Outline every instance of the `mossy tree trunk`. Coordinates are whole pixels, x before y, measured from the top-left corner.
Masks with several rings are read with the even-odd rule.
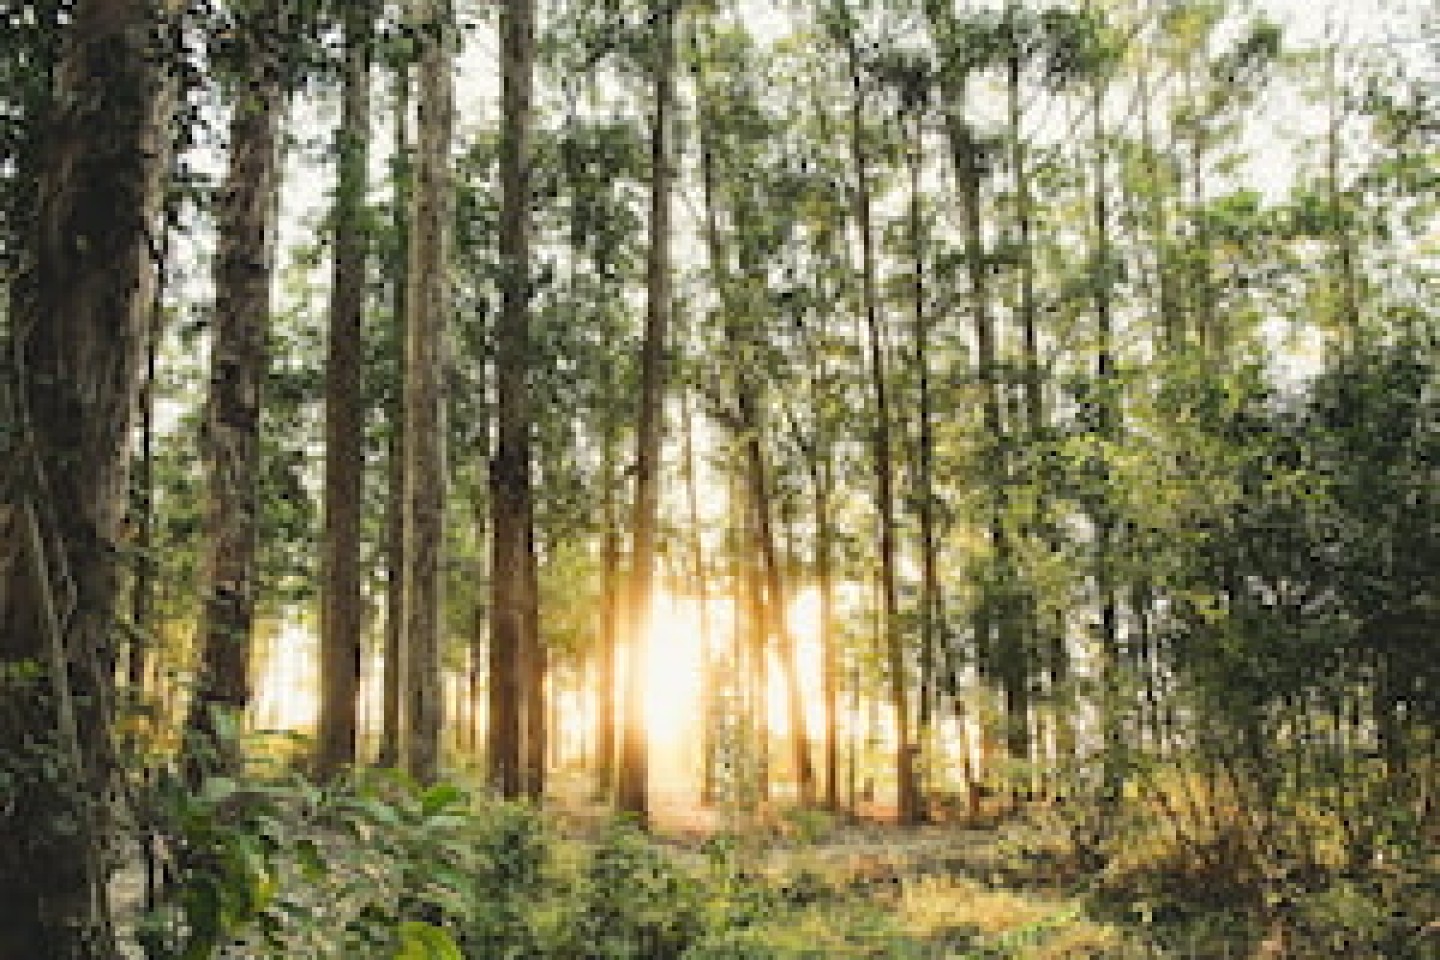
[[[114,625],[120,567],[119,543],[127,500],[131,426],[140,391],[154,276],[150,238],[164,188],[167,85],[157,68],[163,57],[151,46],[164,6],[140,0],[81,0],[74,7],[54,76],[54,103],[41,135],[25,271],[13,283],[7,363],[0,378],[0,421],[16,427],[0,436],[4,467],[0,475],[0,751],[8,775],[0,817],[0,956],[60,960],[110,960],[118,955],[108,915],[108,839],[112,830]]]

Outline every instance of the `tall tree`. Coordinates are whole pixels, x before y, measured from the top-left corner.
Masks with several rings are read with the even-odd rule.
[[[914,823],[921,815],[919,789],[916,777],[915,752],[910,722],[908,669],[903,636],[899,628],[896,558],[898,550],[891,429],[890,389],[885,350],[873,196],[866,128],[870,82],[851,10],[841,5],[837,12],[838,38],[844,49],[850,87],[850,112],[848,136],[854,182],[855,221],[860,241],[861,308],[866,332],[870,383],[874,403],[871,439],[880,547],[880,621],[896,735],[897,817],[900,823]]]
[[[924,206],[922,183],[925,161],[925,133],[930,77],[921,64],[903,64],[899,74],[902,116],[908,123],[905,152],[908,175],[909,210],[907,227],[911,278],[912,335],[918,417],[913,484],[918,516],[921,569],[920,612],[920,682],[916,740],[928,775],[933,766],[932,751],[939,631],[943,616],[939,566],[936,506],[934,396],[932,387],[931,322],[926,280],[929,241]]]
[[[1090,282],[1096,322],[1094,430],[1102,446],[1115,442],[1119,413],[1114,342],[1113,270],[1109,184],[1109,153],[1105,115],[1106,96],[1109,84],[1107,52],[1100,47],[1097,38],[1091,38],[1086,55],[1091,62],[1090,109],[1094,155],[1093,160]],[[1095,558],[1094,581],[1099,613],[1099,659],[1103,692],[1102,725],[1107,752],[1106,792],[1119,796],[1119,774],[1116,766],[1123,741],[1119,719],[1118,662],[1120,639],[1120,612],[1116,573],[1117,520],[1103,485],[1093,520],[1095,532]],[[1099,458],[1101,472],[1108,474],[1104,451]]]
[[[229,165],[217,215],[219,247],[215,263],[215,306],[203,443],[207,481],[205,524],[206,552],[197,682],[191,703],[188,727],[193,736],[192,775],[214,760],[223,768],[238,762],[234,744],[219,736],[220,712],[237,719],[249,703],[251,688],[249,672],[258,581],[260,434],[263,386],[268,372],[272,277],[277,225],[280,166],[279,132],[286,99],[284,46],[276,40],[286,36],[287,0],[269,0],[236,10],[236,43],[226,53],[233,87],[230,124]]]
[[[515,798],[532,785],[522,768],[525,742],[539,732],[526,729],[526,699],[535,693],[526,679],[539,652],[528,595],[536,559],[532,549],[531,454],[529,399],[531,265],[530,261],[531,141],[534,40],[534,3],[530,0],[508,3],[502,21],[503,123],[500,154],[502,198],[500,239],[502,309],[496,334],[498,449],[491,473],[493,539],[490,669],[489,775],[493,786],[505,797]]]
[[[399,763],[402,718],[403,621],[405,476],[404,419],[406,320],[408,313],[408,276],[410,195],[409,126],[411,80],[408,61],[402,60],[394,65],[394,154],[391,173],[393,183],[390,270],[392,336],[390,342],[400,357],[395,365],[393,382],[386,399],[386,414],[389,428],[386,447],[387,481],[384,560],[385,590],[381,740],[377,760],[381,766],[392,767]]]
[[[374,0],[348,3],[343,12],[346,46],[341,127],[338,133],[339,173],[334,215],[335,231],[326,382],[326,444],[322,562],[321,689],[317,755],[319,770],[330,774],[356,761],[356,730],[361,660],[362,607],[360,558],[363,473],[362,325],[366,289],[368,244],[365,218],[370,132],[371,47],[376,12]]]
[[[53,75],[53,100],[34,141],[38,150],[25,269],[12,285],[6,360],[0,376],[0,418],[17,428],[0,435],[4,467],[0,475],[0,747],[9,773],[0,821],[0,955],[55,960],[112,960],[117,954],[108,908],[114,758],[111,747],[114,618],[130,453],[129,435],[140,386],[154,271],[149,244],[166,171],[164,57],[149,45],[168,6],[139,0],[81,0],[73,6]]]
[[[648,763],[646,737],[645,680],[653,590],[661,447],[667,374],[666,356],[671,310],[671,195],[674,176],[670,144],[674,93],[676,3],[660,0],[652,5],[653,43],[651,47],[653,96],[652,105],[649,246],[647,265],[647,311],[641,357],[641,391],[636,437],[635,492],[627,624],[630,631],[624,704],[624,724],[617,781],[617,804],[620,809],[644,819],[648,817]]]
[[[413,22],[422,36],[418,75],[417,145],[410,226],[404,391],[404,456],[405,462],[403,607],[403,701],[406,707],[400,760],[406,771],[422,782],[435,779],[439,769],[443,699],[441,659],[442,611],[441,553],[444,540],[445,475],[443,370],[445,326],[452,309],[448,265],[451,200],[450,151],[453,121],[453,12],[449,0],[414,0]]]

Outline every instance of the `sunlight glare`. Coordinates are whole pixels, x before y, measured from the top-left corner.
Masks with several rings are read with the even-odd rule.
[[[647,724],[650,741],[656,745],[677,745],[698,736],[701,723],[702,677],[701,620],[699,605],[694,599],[661,592],[656,595],[650,619],[645,683]]]
[[[805,587],[793,597],[787,609],[787,624],[790,636],[796,646],[796,667],[804,710],[806,731],[812,738],[824,729],[823,674],[820,591],[813,587]],[[785,678],[780,662],[772,648],[768,661],[767,721],[770,731],[777,736],[788,736],[790,727]]]

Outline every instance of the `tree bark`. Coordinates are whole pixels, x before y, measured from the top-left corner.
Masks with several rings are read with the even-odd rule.
[[[636,472],[632,560],[627,621],[631,632],[625,699],[625,721],[617,783],[617,806],[646,822],[649,811],[645,681],[653,589],[656,528],[658,517],[658,485],[667,375],[666,356],[671,305],[671,199],[673,176],[669,142],[674,91],[675,31],[675,5],[662,1],[654,11],[655,36],[654,93],[651,153],[650,243],[647,264],[647,313],[641,357],[641,391],[636,443]]]
[[[527,592],[535,560],[531,547],[531,467],[529,406],[530,300],[530,152],[533,74],[533,0],[517,0],[507,5],[502,19],[503,123],[500,158],[502,190],[500,252],[502,267],[502,309],[496,334],[498,448],[491,472],[493,538],[490,675],[491,685],[489,775],[493,787],[505,798],[516,798],[525,791],[529,765],[522,761],[526,747],[530,664],[539,653],[529,627]]]
[[[409,220],[410,194],[409,134],[410,82],[408,65],[400,65],[395,73],[395,152],[392,166],[393,188],[393,223],[395,253],[391,267],[393,343],[395,352],[401,356],[396,366],[393,391],[387,399],[388,436],[387,443],[387,499],[385,529],[385,570],[386,580],[381,742],[376,763],[383,767],[394,767],[399,763],[402,734],[402,675],[404,663],[403,595],[406,468],[404,440],[406,370],[403,355],[407,344]]]
[[[533,512],[528,512],[525,518],[526,548],[529,560],[525,570],[525,620],[526,642],[521,667],[524,707],[524,795],[538,805],[543,799],[547,773],[546,760],[551,732],[548,720],[548,651],[540,641],[539,628],[539,587]]]
[[[118,955],[108,910],[109,838],[112,831],[114,626],[120,569],[118,549],[126,503],[133,420],[139,395],[154,277],[151,246],[167,165],[168,100],[161,53],[150,45],[164,6],[141,0],[81,0],[74,7],[54,76],[54,105],[39,143],[36,186],[25,270],[12,285],[10,340],[0,381],[0,415],[9,425],[0,466],[0,752],[21,770],[54,766],[53,775],[21,775],[8,784],[0,817],[0,955],[48,960],[111,960]]]
[[[231,110],[229,167],[217,219],[219,242],[215,273],[216,298],[209,387],[203,436],[207,479],[205,584],[199,637],[200,659],[187,728],[194,738],[189,758],[192,777],[214,764],[223,771],[238,764],[237,744],[223,737],[221,713],[237,725],[251,697],[250,668],[258,577],[260,438],[264,383],[269,366],[269,336],[280,166],[279,135],[286,94],[275,53],[262,52],[270,34],[281,29],[282,0],[271,0],[243,24],[242,43],[254,52],[245,63],[256,75],[240,87]]]
[[[938,543],[935,512],[933,399],[931,390],[930,323],[925,282],[926,239],[924,230],[921,179],[924,158],[923,113],[916,111],[913,143],[908,156],[910,179],[910,234],[913,281],[912,291],[914,352],[918,382],[918,444],[915,478],[921,556],[920,649],[921,680],[917,729],[917,739],[927,779],[934,766],[933,752],[935,743],[933,732],[936,697],[937,644],[939,640],[941,593],[938,564]]]
[[[1096,392],[1095,431],[1102,444],[1116,440],[1119,413],[1113,351],[1113,319],[1108,171],[1109,163],[1104,122],[1105,79],[1097,78],[1092,84],[1092,135],[1095,146],[1092,209],[1092,287],[1097,329],[1095,362]],[[1114,543],[1117,525],[1107,490],[1101,490],[1097,499],[1099,506],[1093,519],[1095,526],[1095,581],[1100,617],[1099,630],[1100,654],[1098,658],[1102,687],[1101,724],[1106,751],[1104,780],[1107,799],[1117,799],[1121,786],[1118,768],[1124,746],[1119,697],[1120,644],[1118,582],[1115,573]],[[1104,464],[1105,479],[1108,483],[1108,464]]]
[[[617,440],[614,422],[607,420],[605,427],[603,467],[601,570],[601,606],[598,636],[598,664],[596,714],[596,794],[600,799],[610,800],[614,788],[616,752],[616,654],[622,591],[620,572],[620,537],[616,489],[618,481],[615,461]]]
[[[126,683],[133,699],[144,697],[156,628],[152,621],[156,597],[155,526],[155,416],[159,351],[164,332],[164,305],[167,261],[170,255],[171,232],[166,222],[157,228],[164,234],[159,243],[157,271],[147,318],[146,343],[139,403],[139,438],[138,474],[134,483],[133,509],[135,514],[135,558],[130,599],[131,626],[126,665]]]
[[[371,44],[374,22],[374,6],[367,0],[345,6],[346,54],[342,119],[339,134],[339,178],[335,207],[335,242],[326,381],[326,443],[322,571],[321,678],[317,765],[321,775],[332,775],[355,762],[363,619],[360,564],[364,453],[364,404],[361,388],[363,357],[362,325],[366,290],[368,239],[364,220],[368,177]]]
[[[817,586],[820,592],[820,640],[822,651],[822,684],[825,724],[824,759],[825,793],[824,802],[826,809],[837,812],[840,808],[838,715],[841,678],[835,608],[835,590],[833,567],[834,535],[830,501],[830,468],[828,463],[815,470],[815,510],[816,530],[815,555]]]
[[[442,600],[441,554],[444,538],[445,468],[443,372],[443,336],[452,305],[449,275],[449,238],[451,194],[449,157],[453,122],[453,87],[452,68],[453,18],[449,0],[416,0],[416,22],[425,25],[419,68],[418,144],[410,235],[407,306],[404,449],[406,461],[403,600],[405,725],[401,758],[404,769],[419,782],[431,782],[438,776],[443,705],[441,652]]]

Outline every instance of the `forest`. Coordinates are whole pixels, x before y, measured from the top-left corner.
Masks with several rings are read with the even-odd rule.
[[[795,960],[806,958],[1440,958],[1440,9],[1433,0],[503,0],[2,0],[0,21],[0,960],[209,960],[213,958]]]

